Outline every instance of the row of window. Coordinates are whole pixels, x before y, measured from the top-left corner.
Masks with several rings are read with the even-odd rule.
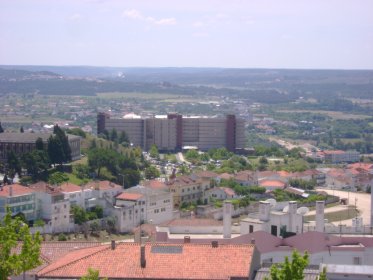
[[[23,205],[10,207],[11,211],[14,213],[30,210],[34,209],[33,208],[33,204],[27,204]]]

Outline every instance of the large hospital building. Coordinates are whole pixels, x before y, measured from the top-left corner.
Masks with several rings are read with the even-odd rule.
[[[168,151],[180,150],[186,147],[195,147],[201,150],[207,150],[213,148],[218,148],[225,147],[230,151],[235,151],[238,149],[243,149],[245,145],[245,123],[243,119],[236,118],[235,114],[224,117],[217,118],[207,117],[187,117],[177,114],[172,114],[157,116],[150,118],[130,117],[126,117],[118,119],[112,119],[107,113],[98,113],[97,120],[97,132],[98,134],[115,129],[119,132],[125,131],[133,145],[142,147],[144,150],[148,150],[153,144],[157,145],[159,150]]]

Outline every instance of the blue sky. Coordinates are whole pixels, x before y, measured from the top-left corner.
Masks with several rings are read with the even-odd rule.
[[[373,0],[337,0],[333,1],[323,0],[241,0],[138,0],[134,1],[102,0],[0,0],[0,64],[117,66],[126,67],[133,66],[219,67],[264,68],[373,69]]]

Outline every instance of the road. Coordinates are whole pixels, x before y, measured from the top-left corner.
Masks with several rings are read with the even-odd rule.
[[[367,226],[370,222],[370,194],[366,193],[359,193],[343,191],[327,189],[321,188],[316,189],[319,191],[324,191],[328,193],[329,194],[338,196],[341,198],[349,198],[349,205],[351,205],[355,206],[355,198],[356,200],[356,205],[359,211],[360,211],[360,215],[363,219],[363,224]],[[341,221],[342,224],[352,225],[352,221],[350,220],[345,220],[347,221]]]

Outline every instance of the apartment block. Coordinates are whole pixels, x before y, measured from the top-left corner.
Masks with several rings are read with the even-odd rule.
[[[126,132],[131,142],[135,146],[140,146],[147,151],[154,143],[160,150],[169,151],[180,150],[184,147],[191,146],[196,147],[201,150],[205,150],[224,147],[231,151],[244,148],[245,144],[245,123],[243,119],[236,118],[235,114],[224,117],[187,117],[177,114],[171,114],[152,117],[154,118],[131,118],[113,119],[107,114],[103,113],[99,113],[97,117],[97,132],[98,134],[115,129],[119,132],[124,131]]]

